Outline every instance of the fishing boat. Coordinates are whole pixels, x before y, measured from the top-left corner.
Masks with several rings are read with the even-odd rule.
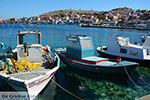
[[[46,46],[42,46],[41,43],[41,39],[42,39],[40,31],[23,31],[25,32],[18,31],[17,36],[17,47],[11,52],[9,53],[4,51],[7,51],[3,49],[5,46],[1,47],[1,56],[0,57],[2,62],[7,63],[2,66],[1,65],[0,77],[5,81],[15,90],[19,92],[26,92],[28,95],[29,99],[35,99],[39,93],[43,90],[45,86],[49,83],[51,79],[59,68],[60,60],[56,53],[54,52],[52,48],[47,45]],[[9,62],[9,61],[10,57],[12,61],[10,64]],[[4,65],[8,65],[8,67],[7,67]],[[16,60],[16,63],[13,62]],[[12,59],[13,57],[15,60]],[[11,63],[12,63],[14,64],[11,65]],[[2,59],[6,58],[5,59],[5,60]]]
[[[137,43],[130,43],[129,38],[125,37],[123,37],[115,36],[114,38],[110,38],[108,42],[108,47],[104,46],[99,46],[97,49],[97,51],[101,56],[106,57],[113,58],[117,58],[117,56],[121,56],[122,59],[125,60],[137,62],[142,66],[150,66],[150,36],[147,36],[145,42],[141,45],[140,45]]]
[[[141,36],[142,42],[144,43],[147,37],[150,36],[150,34],[148,33],[146,34]]]
[[[94,48],[92,42],[92,38],[85,35],[71,35],[66,37],[67,41],[67,46],[62,48],[59,48],[55,49],[55,52],[57,52],[59,56],[62,61],[63,62],[69,66],[74,66],[72,67],[78,68],[83,70],[88,71],[99,73],[108,74],[124,74],[126,73],[124,69],[125,68],[126,68],[129,74],[133,73],[138,64],[138,63],[126,61],[122,61],[119,59],[111,59],[100,57],[94,55]]]
[[[147,24],[137,24],[135,28],[135,29],[142,30],[148,30],[148,28]]]

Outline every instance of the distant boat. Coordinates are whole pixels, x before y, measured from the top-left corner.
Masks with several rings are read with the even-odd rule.
[[[147,37],[145,41],[142,45],[138,45],[137,43],[133,44],[130,43],[129,38],[124,37],[120,37],[116,36],[117,37],[111,38],[109,39],[108,43],[108,47],[104,46],[101,46],[97,48],[97,51],[101,56],[106,57],[113,58],[117,58],[117,56],[121,56],[122,59],[125,60],[137,62],[141,65],[144,66],[150,66],[150,36]]]
[[[16,68],[16,72],[13,72],[9,66],[8,69],[9,69],[7,73],[4,73],[4,71],[0,71],[0,77],[5,81],[14,89],[17,91],[21,91],[25,92],[29,95],[29,99],[34,99],[43,89],[48,83],[59,68],[59,64],[60,62],[59,58],[55,52],[48,46],[43,47],[41,44],[41,33],[38,31],[30,31],[20,32],[20,30],[17,34],[17,42],[18,44],[15,50],[13,50],[14,57],[16,53],[16,57],[13,58],[17,58],[17,63],[19,63],[18,68]],[[26,69],[22,71],[18,71],[19,68],[24,69]],[[29,42],[25,40],[29,39],[30,38]],[[29,37],[27,38],[26,36],[28,35]],[[21,61],[24,61],[22,64]],[[31,63],[29,66],[28,63]],[[34,42],[33,44],[33,40],[35,40]],[[8,63],[8,62],[6,64],[10,65]],[[0,57],[4,57],[2,56],[0,56]]]
[[[142,38],[141,36],[142,39],[143,44],[144,43],[147,37],[150,36],[149,32],[148,34],[142,35]]]
[[[94,56],[94,50],[92,42],[92,38],[91,37],[87,37],[84,35],[71,35],[66,37],[67,41],[67,47],[65,48],[58,48],[54,50],[58,53],[58,54],[60,58],[63,62],[69,66],[73,66],[73,67],[88,71],[99,73],[108,74],[126,74],[124,67],[126,68],[129,73],[129,74],[133,73],[138,64],[138,63],[126,61],[120,61],[116,59],[111,59],[100,57]]]
[[[136,27],[136,29],[141,30],[148,30],[147,24],[137,24]]]

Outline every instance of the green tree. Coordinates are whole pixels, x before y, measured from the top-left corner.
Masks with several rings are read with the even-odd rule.
[[[65,17],[66,15],[62,13],[60,13],[61,18],[62,17]]]
[[[71,17],[71,14],[68,14],[70,20]]]
[[[97,17],[99,19],[104,19],[104,15],[102,14],[98,14]]]
[[[59,17],[59,15],[53,15],[53,17]]]

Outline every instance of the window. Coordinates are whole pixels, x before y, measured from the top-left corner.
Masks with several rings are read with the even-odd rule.
[[[23,42],[25,43],[26,42],[28,44],[40,44],[40,36],[39,35],[41,34],[27,34],[23,36]]]
[[[138,55],[138,51],[132,50],[130,50],[130,55],[138,56],[136,55]]]
[[[127,49],[125,49],[121,48],[120,51],[120,53],[125,53],[126,54],[127,53]]]
[[[147,51],[147,55],[150,55],[150,50],[148,48]]]
[[[81,40],[82,49],[83,48],[93,47],[92,42],[89,38],[88,40]]]

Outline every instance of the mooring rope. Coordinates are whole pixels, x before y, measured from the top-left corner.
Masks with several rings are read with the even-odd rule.
[[[146,91],[144,92],[149,92],[149,91],[144,89],[140,87],[133,81],[128,72],[126,68],[124,67],[126,66],[123,66],[125,71],[127,75],[134,85],[140,89]]]
[[[132,79],[129,74],[126,68],[124,67],[126,66],[123,66],[125,71],[127,75],[134,85],[138,87],[139,88],[140,88]]]
[[[140,72],[139,67],[137,69],[139,73],[140,77],[140,78],[145,84],[150,85],[150,84],[149,84],[145,81],[144,80]]]
[[[56,82],[52,79],[53,82],[62,89],[71,95],[79,99],[80,100],[85,100],[75,95],[61,86]]]

